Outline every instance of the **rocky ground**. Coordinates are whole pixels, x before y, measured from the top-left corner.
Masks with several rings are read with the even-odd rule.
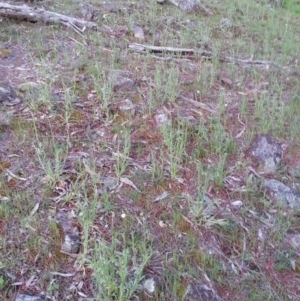
[[[4,300],[29,301],[52,300],[192,300],[300,300],[300,227],[299,223],[300,201],[300,69],[299,64],[300,18],[283,7],[281,1],[134,1],[88,1],[44,1],[25,2],[36,13],[42,9],[89,22],[85,28],[61,18],[36,22],[23,16],[17,20],[1,13],[4,9],[0,1],[0,291]],[[22,1],[5,1],[11,5],[24,5]]]

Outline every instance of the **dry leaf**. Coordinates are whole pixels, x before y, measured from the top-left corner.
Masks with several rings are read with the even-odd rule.
[[[35,275],[32,276],[26,281],[25,286],[28,288],[31,284],[35,278],[37,276]]]
[[[120,182],[121,182],[130,186],[134,188],[136,191],[141,192],[132,181],[127,178],[120,178]]]
[[[225,77],[221,77],[220,80],[222,84],[229,87],[230,88],[232,88],[233,83],[229,78]]]
[[[155,198],[154,202],[162,200],[168,196],[168,192],[166,191],[163,192],[163,193]]]
[[[37,203],[34,207],[30,213],[30,216],[32,216],[36,213],[39,208],[40,203]]]

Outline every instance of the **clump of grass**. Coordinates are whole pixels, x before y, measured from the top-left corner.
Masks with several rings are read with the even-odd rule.
[[[114,152],[115,164],[115,170],[118,180],[126,170],[126,169],[128,165],[129,155],[131,146],[130,133],[130,129],[128,128],[124,128],[124,129],[120,131],[119,140],[118,138],[117,145],[117,149],[115,153]]]
[[[98,240],[95,244],[94,254],[90,264],[95,273],[95,278],[96,290],[99,290],[99,294],[103,300],[107,300],[108,301],[113,299],[120,300],[128,300],[133,297],[143,276],[143,271],[146,265],[148,264],[153,252],[144,242],[137,242],[133,236],[126,238],[125,235],[119,235],[116,233],[110,244],[109,244],[103,240]]]
[[[179,122],[176,126],[170,123],[164,122],[162,129],[162,133],[165,144],[167,148],[167,152],[168,156],[167,159],[170,163],[169,164],[171,179],[175,179],[178,173],[185,154],[185,150],[187,142],[188,136],[188,130],[187,126],[185,122]]]
[[[299,15],[300,15],[300,6],[299,1],[295,0],[283,0],[282,6],[291,12],[296,14]]]

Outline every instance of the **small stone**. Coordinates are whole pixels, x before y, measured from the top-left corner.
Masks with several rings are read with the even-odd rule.
[[[70,66],[70,70],[79,70],[81,71],[85,69],[88,64],[88,56],[84,55],[82,56],[81,56],[71,61]]]
[[[293,176],[297,178],[300,178],[300,163],[296,163],[298,164],[292,168],[290,168],[290,171]]]
[[[233,25],[232,21],[230,19],[226,18],[222,18],[219,22],[218,26],[223,29],[232,27]]]
[[[115,92],[120,90],[125,91],[134,91],[135,89],[135,84],[134,80],[133,80],[129,78],[120,78],[119,77],[118,82],[116,82],[114,86],[114,90]]]
[[[72,213],[63,211],[58,213],[56,218],[62,229],[63,230],[64,240],[62,244],[61,249],[63,252],[72,253],[77,253],[79,252],[80,242],[79,230],[77,226],[74,226],[75,220],[74,216]]]
[[[116,178],[107,176],[101,176],[100,179],[100,181],[104,186],[106,188],[110,191],[114,190],[118,185],[118,180]]]
[[[136,90],[135,80],[134,82],[133,76],[130,72],[122,70],[111,70],[108,76],[109,81],[113,84],[112,85],[114,92],[120,92],[118,91],[127,92],[131,92]]]
[[[189,125],[194,128],[198,128],[199,124],[199,118],[194,117],[191,111],[187,109],[180,109],[178,113],[179,117],[183,120]]]
[[[203,210],[203,215],[207,216],[211,216],[217,214],[219,211],[218,207],[216,205],[213,200],[209,198],[209,197],[205,195],[202,201],[201,199],[198,200],[203,202],[204,207]]]
[[[136,109],[136,107],[130,99],[127,99],[114,103],[109,104],[109,110],[112,115],[119,115],[119,116],[128,118],[130,116],[134,116],[136,112],[135,107]]]
[[[222,301],[223,299],[218,296],[214,291],[203,284],[192,284],[187,287],[185,295],[183,299],[185,301]]]
[[[68,253],[77,253],[79,252],[80,242],[80,238],[78,235],[66,234],[64,240],[64,241],[62,245],[61,250]]]
[[[256,163],[258,162],[262,167],[262,171],[266,173],[274,173],[279,166],[282,160],[283,154],[283,150],[281,145],[274,139],[269,135],[260,134],[262,135],[257,136],[248,152],[251,159]]]
[[[144,41],[145,39],[144,31],[143,28],[136,23],[135,22],[133,27],[134,33],[134,37],[140,41]]]
[[[236,208],[240,208],[243,204],[244,203],[240,200],[235,200],[237,201],[233,201],[232,200],[231,205]]]
[[[119,107],[120,111],[124,112],[132,110],[135,107],[132,101],[128,99],[126,99],[120,102],[119,103]]]
[[[275,199],[275,201],[279,203],[292,209],[300,209],[300,195],[293,189],[292,189],[281,182],[275,179],[269,179],[271,180],[266,180],[264,186],[271,197]]]
[[[140,290],[148,295],[157,295],[163,288],[163,279],[160,277],[156,275],[148,274],[147,273],[142,281],[141,280],[140,286]]]
[[[292,236],[290,240],[290,243],[292,246],[293,247],[299,251],[300,251],[300,234],[296,234]]]
[[[94,7],[86,3],[82,3],[78,5],[79,9],[79,10],[81,17],[85,19],[86,20],[93,20],[95,17],[95,11]]]
[[[153,294],[155,291],[155,283],[153,279],[154,278],[150,278],[150,279],[145,280],[143,284],[143,288],[149,293]]]
[[[170,124],[170,121],[168,117],[167,116],[167,115],[164,110],[160,109],[158,109],[155,114],[154,117],[156,124],[158,127],[162,127],[165,123]]]
[[[11,86],[4,83],[0,83],[0,104],[2,103],[9,106],[12,106],[20,103],[21,101],[17,96],[15,91],[14,90]]]

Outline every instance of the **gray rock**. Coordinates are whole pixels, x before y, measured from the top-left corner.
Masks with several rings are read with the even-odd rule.
[[[191,111],[192,110],[181,108],[178,112],[178,116],[183,120],[189,125],[192,127],[197,129],[199,125],[199,118],[194,117]]]
[[[12,106],[20,103],[21,101],[17,96],[15,91],[14,90],[10,85],[3,83],[0,82],[0,104],[2,103],[9,106]]]
[[[105,176],[101,176],[100,179],[100,181],[108,191],[111,191],[115,189],[118,185],[118,181],[115,177]]]
[[[292,247],[293,247],[298,251],[300,251],[300,234],[293,234],[295,235],[291,235],[290,239],[290,243]]]
[[[238,209],[242,207],[243,205],[243,201],[239,200],[236,200],[231,202],[231,206],[233,206],[233,208]]]
[[[70,65],[69,70],[81,70],[81,71],[85,69],[89,62],[89,59],[87,55],[83,55],[71,61]]]
[[[123,112],[129,111],[133,109],[134,109],[135,106],[134,105],[132,101],[128,99],[126,99],[120,102],[119,103],[119,109]]]
[[[219,21],[218,26],[223,29],[232,27],[233,26],[233,22],[229,19],[227,18],[223,18]]]
[[[112,85],[114,92],[120,92],[118,91],[127,92],[131,92],[136,90],[137,89],[133,76],[130,72],[122,70],[113,70],[109,72],[108,78]]]
[[[204,207],[203,211],[203,215],[207,216],[211,216],[217,214],[219,211],[218,207],[216,205],[213,200],[208,197],[209,196],[204,196],[203,203]]]
[[[210,198],[207,196],[200,193],[196,194],[198,195],[188,196],[191,205],[190,206],[190,212],[191,216],[200,217],[204,217],[208,219],[213,216],[214,216],[220,212],[220,211],[215,201]]]
[[[136,107],[130,99],[127,99],[120,101],[109,105],[109,109],[112,114],[117,114],[117,113],[122,116],[129,115],[134,115],[135,113],[135,107]]]
[[[81,17],[85,19],[86,20],[93,20],[95,18],[95,14],[96,12],[94,8],[94,7],[89,4],[85,3],[82,3],[78,5],[79,10]]]
[[[186,301],[223,301],[223,299],[217,295],[214,291],[205,285],[203,284],[192,284],[187,287],[183,300]]]
[[[300,234],[298,233],[289,233],[285,235],[282,246],[282,250],[287,251],[285,252],[290,253],[291,249],[291,248],[296,252],[299,257],[300,253]],[[292,261],[291,262],[292,264]]]
[[[76,222],[73,215],[68,212],[59,212],[56,218],[62,229],[63,230],[64,240],[62,243],[61,249],[63,252],[72,253],[78,253],[79,251],[80,245],[80,241],[79,230],[77,226],[73,226],[77,223]]]
[[[268,173],[274,173],[279,166],[282,160],[283,154],[283,150],[281,145],[274,139],[269,135],[261,134],[255,139],[249,151],[249,155],[252,160],[256,163],[260,164],[263,172]]]
[[[40,297],[38,296],[32,296],[24,294],[18,294],[15,300],[16,301],[42,301],[44,300]]]
[[[295,177],[296,178],[300,178],[300,163],[297,163],[294,167],[289,169],[291,175]]]
[[[149,296],[157,296],[162,290],[164,285],[163,280],[162,278],[156,275],[148,274],[146,274],[139,286],[139,291]]]
[[[133,25],[134,37],[140,41],[144,41],[145,40],[145,36],[143,28],[137,23],[135,21]]]
[[[64,242],[62,244],[61,249],[63,252],[72,253],[77,253],[79,252],[80,244],[80,239],[79,235],[67,234],[66,234],[64,238]]]
[[[275,199],[276,202],[280,203],[280,204],[292,209],[300,209],[300,195],[293,189],[287,186],[281,182],[275,179],[270,179],[272,180],[266,180],[264,186],[270,196]]]
[[[168,126],[171,125],[171,121],[169,117],[166,112],[162,109],[157,109],[154,115],[154,119],[157,126],[157,127],[162,128],[166,123]]]

